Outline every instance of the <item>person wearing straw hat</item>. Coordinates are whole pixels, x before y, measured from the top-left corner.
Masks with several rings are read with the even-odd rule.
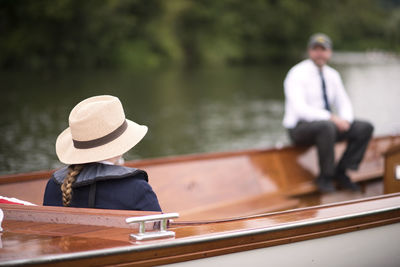
[[[332,41],[326,34],[318,33],[311,36],[308,45],[308,59],[302,61],[290,69],[284,81],[285,103],[285,113],[283,121],[284,127],[288,129],[289,136],[294,144],[303,145],[316,145],[318,154],[320,174],[315,181],[320,192],[332,192],[336,190],[334,182],[342,188],[358,192],[359,188],[345,172],[349,169],[357,169],[363,157],[374,128],[369,122],[355,119],[350,101],[338,72],[330,66],[326,65],[332,54]],[[347,140],[347,148],[335,167],[334,142]]]
[[[122,155],[132,148],[146,135],[148,127],[126,119],[122,104],[116,96],[102,95],[88,98],[77,104],[72,110],[69,116],[69,127],[60,134],[56,141],[56,154],[61,162],[69,165],[56,171],[48,181],[45,191],[43,205],[54,206],[62,206],[90,208],[161,211],[157,197],[148,182],[148,176],[145,171],[120,165],[122,159]]]

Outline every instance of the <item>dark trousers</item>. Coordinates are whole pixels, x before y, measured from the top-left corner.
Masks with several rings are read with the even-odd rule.
[[[373,127],[369,122],[356,120],[352,123],[349,130],[345,132],[339,132],[337,128],[333,122],[329,120],[323,121],[315,121],[311,122],[301,121],[293,129],[289,129],[289,135],[294,144],[303,145],[316,145],[319,159],[320,176],[325,177],[334,177],[336,171],[344,171],[347,169],[357,170],[363,157],[369,141],[372,135]],[[335,166],[334,143],[340,141],[344,140],[347,141],[347,147],[336,167]]]

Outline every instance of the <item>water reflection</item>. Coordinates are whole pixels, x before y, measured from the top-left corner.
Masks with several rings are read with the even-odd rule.
[[[127,117],[149,126],[149,133],[141,143],[126,155],[126,159],[157,157],[171,155],[268,147],[288,143],[286,133],[281,124],[283,113],[283,95],[282,82],[290,66],[251,67],[242,67],[211,69],[203,69],[187,71],[169,69],[169,70],[139,73],[102,71],[55,74],[49,76],[23,73],[3,73],[0,77],[3,95],[0,101],[0,173],[12,173],[60,167],[54,151],[55,138],[67,125],[68,114],[75,104],[86,97],[101,94],[110,94],[118,96],[124,104]],[[371,120],[376,126],[376,134],[387,134],[400,132],[400,125],[396,115],[400,112],[398,103],[400,78],[400,61],[382,64],[368,62],[352,64],[336,62],[335,65],[341,73],[353,103],[356,115]]]

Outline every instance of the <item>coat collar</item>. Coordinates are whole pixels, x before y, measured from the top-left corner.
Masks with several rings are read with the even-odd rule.
[[[113,165],[98,163],[90,163],[85,165],[85,166],[82,170],[78,175],[76,180],[72,186],[73,188],[91,184],[98,181],[114,179],[119,179],[137,175],[137,174],[141,173],[145,180],[148,181],[148,176],[146,172],[135,168],[131,168],[117,165]],[[53,174],[53,178],[55,179],[58,184],[62,184],[68,172],[68,166],[58,170]]]

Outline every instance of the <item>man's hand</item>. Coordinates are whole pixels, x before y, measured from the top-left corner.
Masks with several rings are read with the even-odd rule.
[[[336,126],[340,132],[344,132],[349,130],[350,126],[350,123],[347,121],[335,115],[332,115],[330,119]]]

